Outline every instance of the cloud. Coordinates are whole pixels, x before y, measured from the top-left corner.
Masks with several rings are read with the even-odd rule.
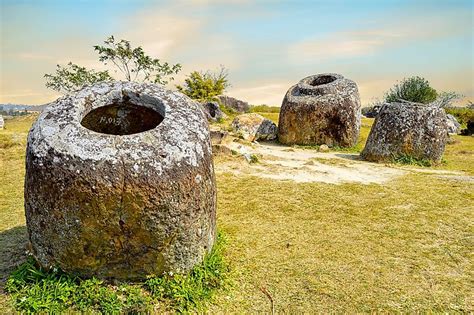
[[[310,38],[297,42],[288,49],[288,54],[291,61],[298,63],[306,63],[311,60],[335,60],[363,56],[369,56],[378,53],[382,50],[387,49],[405,44],[415,43],[419,41],[439,40],[445,38],[469,32],[464,22],[466,18],[465,13],[450,19],[446,18],[442,19],[438,17],[406,16],[403,20],[375,21],[370,24],[375,24],[373,28],[368,28],[351,31],[339,31],[330,33],[323,37],[316,37]]]
[[[237,88],[229,88],[226,94],[232,95],[232,96],[246,101],[254,105],[265,104],[273,106],[280,106],[282,102],[284,96],[287,91],[291,85],[289,82],[277,82],[269,84],[262,83],[261,82],[259,86],[257,82],[250,86],[245,86]]]
[[[472,13],[453,7],[413,13],[401,6],[398,12],[379,11],[376,19],[347,19],[338,24],[336,29],[330,25],[326,27],[304,28],[304,32],[296,34],[292,31],[300,25],[319,25],[311,19],[313,13],[300,10],[290,3],[271,4],[248,0],[164,0],[147,5],[135,6],[123,15],[111,15],[104,18],[104,27],[98,27],[94,32],[86,31],[83,25],[76,28],[69,26],[55,32],[46,32],[41,28],[37,30],[26,22],[22,22],[14,32],[6,32],[1,47],[3,68],[0,79],[0,90],[7,91],[0,99],[8,101],[15,101],[33,103],[42,103],[44,98],[53,95],[44,86],[43,74],[54,72],[56,63],[65,64],[70,61],[96,70],[113,69],[100,63],[91,45],[100,43],[109,35],[130,40],[133,46],[142,46],[147,54],[172,63],[182,63],[183,69],[170,87],[182,82],[185,76],[195,70],[218,69],[221,64],[228,68],[231,85],[228,94],[256,104],[280,105],[283,97],[288,88],[302,78],[315,73],[331,71],[339,72],[356,81],[359,85],[363,102],[382,95],[396,80],[414,74],[423,75],[436,84],[436,88],[462,91],[472,96],[472,76],[465,75],[447,80],[450,73],[460,73],[459,67],[464,67],[467,74],[472,68],[465,49],[460,43],[473,30],[469,28],[472,21]],[[416,51],[417,47],[438,47],[432,50]],[[36,14],[36,19],[43,21],[45,14]],[[30,88],[33,93],[21,92],[21,88]],[[331,14],[340,16],[338,12],[327,12]],[[424,44],[437,43],[432,46]]]

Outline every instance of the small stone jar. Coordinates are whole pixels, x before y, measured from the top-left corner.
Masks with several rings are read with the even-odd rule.
[[[280,111],[278,140],[284,144],[319,145],[325,144],[331,146],[349,147],[355,145],[359,135],[361,119],[361,107],[358,89],[355,82],[345,78],[339,74],[328,73],[310,76],[305,78],[289,89],[285,96]]]

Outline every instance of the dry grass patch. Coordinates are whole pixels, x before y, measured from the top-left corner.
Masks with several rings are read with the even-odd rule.
[[[270,311],[270,300],[261,288],[266,289],[274,301],[276,313],[378,312],[474,312],[472,293],[474,274],[472,249],[474,245],[474,182],[441,177],[439,173],[416,171],[382,185],[299,183],[225,174],[218,174],[218,225],[228,236],[227,258],[234,271],[234,286],[230,291],[216,294],[217,302],[209,308],[210,313],[253,313]],[[26,236],[23,201],[24,156],[27,132],[34,118],[30,117],[15,121],[7,121],[7,129],[0,131],[0,135],[18,143],[0,149],[0,276],[4,279],[14,266],[22,263]],[[425,170],[443,171],[462,171],[466,175],[474,175],[474,142],[473,137],[456,136],[457,143],[446,146],[445,164]],[[12,313],[8,297],[0,291],[0,314]],[[246,163],[240,157],[216,157],[216,166],[228,160],[237,160]],[[361,140],[368,132],[368,127],[363,127]]]
[[[449,183],[425,174],[413,174],[388,185],[361,185],[302,184],[266,180],[254,177],[240,178],[226,174],[219,177],[219,224],[230,237],[230,259],[239,273],[238,282],[230,299],[223,299],[212,311],[237,310],[250,313],[269,311],[269,302],[260,289],[263,285],[272,294],[277,312],[294,313],[388,311],[392,312],[435,311],[472,311],[472,277],[473,219],[474,196],[473,187],[460,183]]]

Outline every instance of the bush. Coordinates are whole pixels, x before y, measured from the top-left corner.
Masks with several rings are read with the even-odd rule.
[[[469,121],[470,121],[474,122],[474,109],[459,107],[447,107],[449,108],[445,108],[446,113],[449,114],[453,115],[458,121],[461,125],[466,126]]]
[[[209,71],[203,72],[193,71],[185,80],[184,86],[176,85],[177,89],[189,97],[193,99],[197,100],[201,102],[207,101],[211,101],[216,96],[222,94],[229,85],[227,78],[228,74],[227,70],[222,66],[219,73],[213,73]]]
[[[394,87],[387,92],[385,99],[386,102],[394,102],[402,100],[426,104],[437,100],[438,94],[435,89],[432,88],[427,80],[421,77],[416,76],[407,79],[403,79],[399,84],[395,84]]]

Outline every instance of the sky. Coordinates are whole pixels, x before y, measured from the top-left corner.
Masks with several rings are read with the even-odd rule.
[[[404,78],[416,75],[425,77],[437,91],[453,91],[464,95],[463,103],[474,99],[474,24],[473,19],[474,1],[360,0],[356,1],[320,0],[175,0],[168,1],[122,0],[0,0],[0,103],[43,104],[54,100],[61,95],[44,87],[44,73],[54,73],[56,64],[74,63],[98,70],[107,69],[98,60],[92,46],[100,44],[109,36],[130,40],[133,46],[141,46],[152,56],[171,63],[181,63],[184,68],[169,87],[173,89],[192,71],[218,70],[220,65],[227,67],[231,85],[225,93],[251,103],[280,106],[284,95],[289,88],[308,75],[330,72],[340,73],[358,84],[363,106],[381,98],[391,86]]]

